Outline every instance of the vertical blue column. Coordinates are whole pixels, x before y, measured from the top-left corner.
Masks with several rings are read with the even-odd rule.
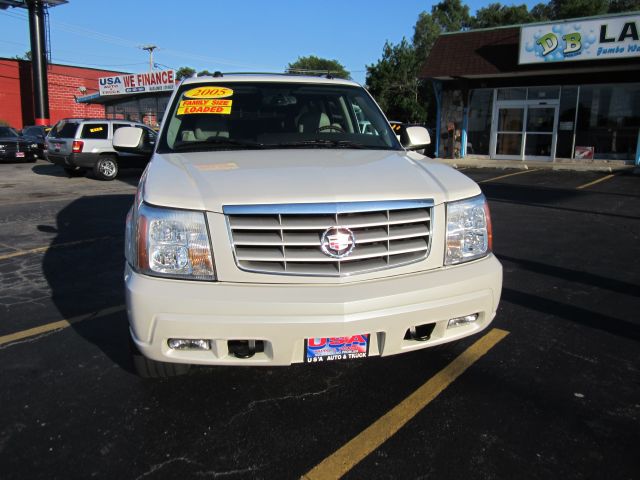
[[[435,96],[436,104],[436,116],[435,147],[434,156],[437,157],[439,156],[439,148],[441,133],[441,119],[442,85],[441,81],[436,80],[432,80],[432,84]]]
[[[635,164],[636,166],[640,166],[640,129],[638,133],[637,146],[636,153]]]
[[[468,115],[469,109],[467,105],[463,109],[463,122],[461,132],[461,150],[460,152],[461,158],[465,158],[467,151],[467,141],[468,119]]]

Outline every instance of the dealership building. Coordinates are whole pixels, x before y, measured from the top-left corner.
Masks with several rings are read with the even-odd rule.
[[[626,164],[640,164],[640,11],[632,14],[613,15],[443,34],[436,41],[421,73],[421,77],[432,82],[435,90],[438,110],[435,143],[439,158],[453,158],[561,162],[582,162]]]
[[[157,71],[133,74],[114,71],[56,64],[49,64],[47,68],[47,79],[49,94],[49,117],[52,125],[62,118],[77,117],[110,118],[140,121],[154,128],[159,124],[175,84],[175,72],[171,70]],[[0,58],[0,121],[18,129],[35,124],[34,100],[31,61],[8,58]]]

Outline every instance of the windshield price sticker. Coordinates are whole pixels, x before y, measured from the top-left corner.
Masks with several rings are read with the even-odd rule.
[[[369,352],[369,348],[370,334],[356,335],[346,337],[337,337],[313,338],[305,339],[305,363],[315,363],[328,361],[345,360],[349,360],[367,357]]]
[[[224,87],[210,86],[204,86],[191,89],[183,93],[183,97],[187,98],[200,99],[210,99],[225,98],[233,96],[233,90],[229,88]]]
[[[231,114],[232,100],[206,99],[200,99],[198,100],[182,100],[179,105],[177,111],[177,115],[192,114]]]

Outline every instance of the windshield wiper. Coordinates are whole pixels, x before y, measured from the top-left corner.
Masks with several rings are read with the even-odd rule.
[[[177,142],[173,147],[173,151],[188,151],[207,150],[221,148],[236,147],[256,149],[264,148],[263,144],[250,141],[236,140],[225,138],[212,138],[202,141],[189,141]]]
[[[367,145],[346,140],[315,139],[301,141],[272,144],[265,144],[265,146],[273,148],[311,148],[315,147],[320,148],[337,148],[370,149],[376,149],[381,147]]]

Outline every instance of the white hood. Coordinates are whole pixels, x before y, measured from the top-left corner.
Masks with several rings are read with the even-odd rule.
[[[221,212],[224,205],[314,203],[416,199],[432,199],[435,204],[477,195],[481,191],[473,181],[451,168],[416,154],[401,151],[334,149],[290,149],[286,150],[253,150],[204,152],[180,154],[155,154],[148,170],[143,199],[152,205]]]

